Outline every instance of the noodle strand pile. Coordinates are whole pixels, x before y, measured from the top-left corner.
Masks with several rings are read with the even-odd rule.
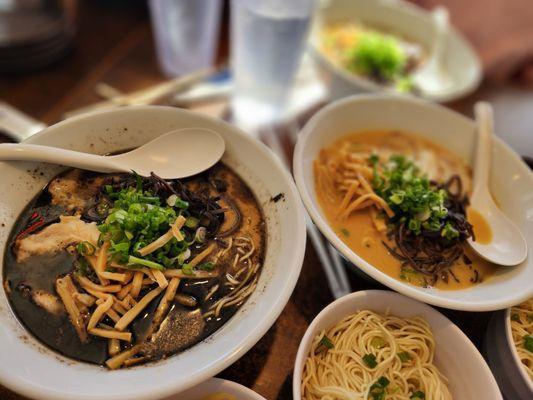
[[[342,399],[397,400],[412,399],[451,400],[452,397],[446,385],[446,379],[434,365],[435,342],[428,323],[421,318],[400,318],[392,316],[383,316],[367,310],[346,317],[330,329],[322,332],[315,337],[305,364],[302,381],[302,398],[306,400],[333,400]]]
[[[513,339],[519,358],[531,380],[533,380],[533,349],[531,348],[533,340],[533,299],[529,299],[529,300],[511,309],[511,328]]]

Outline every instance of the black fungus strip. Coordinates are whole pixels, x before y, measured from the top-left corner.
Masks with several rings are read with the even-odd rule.
[[[465,240],[471,237],[475,239],[472,226],[467,220],[465,211],[468,204],[468,198],[463,192],[463,185],[461,179],[458,175],[454,175],[442,185],[431,181],[431,185],[437,189],[446,190],[447,198],[444,204],[449,213],[443,223],[450,222],[459,233],[459,237],[451,240],[442,237],[439,232],[430,231],[422,229],[421,233],[417,235],[407,228],[403,222],[391,220],[393,224],[388,236],[394,241],[394,247],[382,242],[392,256],[399,260],[403,266],[408,266],[425,275],[429,284],[433,285],[440,279],[447,283],[450,274],[455,281],[460,282],[450,268],[462,257],[466,265],[472,265],[471,261],[464,253],[463,247]],[[476,283],[479,278],[477,272],[472,280]]]

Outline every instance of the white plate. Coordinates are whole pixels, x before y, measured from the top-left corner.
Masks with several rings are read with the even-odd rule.
[[[482,356],[464,333],[448,319],[432,308],[426,305],[390,291],[371,290],[353,293],[337,300],[324,309],[313,321],[307,330],[300,344],[296,358],[293,380],[293,394],[294,400],[301,400],[301,383],[303,370],[309,349],[313,339],[317,333],[332,326],[346,316],[353,314],[361,310],[370,310],[384,315],[387,311],[392,315],[400,317],[412,317],[419,316],[425,319],[431,327],[436,343],[435,364],[448,379],[448,386],[454,399],[463,400],[502,400],[497,384]]]
[[[250,298],[224,326],[207,339],[184,352],[159,362],[124,370],[110,371],[100,367],[70,360],[51,351],[31,336],[13,315],[4,291],[0,288],[0,383],[26,396],[42,399],[114,400],[119,399],[151,399],[160,398],[189,388],[211,377],[236,361],[261,338],[274,322],[286,304],[295,285],[302,265],[305,247],[305,226],[303,209],[292,179],[276,157],[262,144],[237,128],[218,120],[170,107],[130,107],[78,116],[50,127],[30,138],[27,142],[102,154],[139,146],[169,130],[188,127],[202,127],[219,132],[226,141],[226,152],[222,160],[237,172],[252,190],[263,209],[267,227],[267,244],[264,266],[256,289]],[[26,205],[54,175],[61,171],[61,167],[39,164],[11,162],[0,164],[0,190],[0,221],[7,226],[0,229],[0,251],[3,258],[7,237],[15,220]],[[269,199],[279,193],[284,193],[284,200],[275,203]]]
[[[421,44],[428,51],[431,47],[434,39],[435,33],[430,13],[416,5],[399,0],[324,0],[322,6],[318,9],[310,38],[309,52],[315,61],[321,74],[328,86],[331,98],[336,99],[355,94],[367,92],[380,92],[387,91],[391,94],[399,95],[398,93],[363,77],[351,73],[336,65],[324,56],[319,49],[320,38],[319,34],[321,24],[341,22],[359,21],[374,26],[389,30]],[[446,69],[454,83],[452,87],[447,92],[432,96],[422,95],[429,100],[440,102],[448,102],[468,95],[478,87],[482,77],[481,63],[475,52],[466,39],[450,24],[450,29],[444,59]]]
[[[349,260],[364,272],[388,287],[418,300],[442,307],[470,311],[488,311],[506,308],[519,303],[533,296],[533,286],[530,281],[533,274],[533,257],[529,256],[521,265],[514,267],[500,267],[492,277],[470,288],[459,290],[443,290],[417,287],[388,276],[364,260],[341,240],[330,226],[316,199],[312,166],[321,149],[350,133],[375,130],[398,130],[419,134],[452,151],[462,158],[466,163],[471,164],[475,141],[475,125],[473,121],[443,107],[413,98],[372,95],[360,95],[335,102],[319,111],[305,126],[299,136],[294,155],[294,176],[305,206],[316,225],[332,244]],[[502,209],[520,228],[526,238],[529,248],[533,248],[533,174],[519,156],[498,138],[493,139],[490,185],[491,192]]]
[[[163,400],[203,400],[206,396],[221,393],[229,394],[235,396],[236,400],[264,400],[266,399],[252,390],[232,381],[216,378],[212,378],[186,391],[172,396]]]

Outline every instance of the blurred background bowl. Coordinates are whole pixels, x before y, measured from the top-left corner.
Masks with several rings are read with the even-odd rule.
[[[328,88],[330,97],[333,100],[355,94],[373,92],[386,92],[390,94],[399,95],[399,93],[363,77],[350,72],[334,63],[325,56],[320,49],[320,34],[321,26],[334,23],[351,22],[360,22],[401,36],[420,44],[427,51],[431,50],[435,35],[435,29],[430,12],[410,3],[399,0],[390,1],[384,0],[324,0],[318,8],[309,41],[308,51],[315,62],[320,74]],[[422,96],[429,100],[439,102],[446,102],[461,98],[471,93],[479,86],[482,76],[481,62],[473,49],[466,39],[450,24],[448,39],[445,54],[445,68],[453,82],[453,87],[445,93],[431,96],[427,95]]]

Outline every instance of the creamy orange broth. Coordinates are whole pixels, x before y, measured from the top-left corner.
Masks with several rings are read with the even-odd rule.
[[[472,224],[475,237],[477,242],[481,244],[489,244],[492,240],[492,232],[490,226],[483,216],[475,209],[470,208],[467,212],[468,217],[468,221]]]
[[[468,192],[470,185],[470,170],[461,159],[447,150],[419,136],[402,132],[380,131],[353,134],[342,138],[324,151],[335,151],[343,142],[348,141],[357,149],[369,149],[381,155],[386,154],[402,154],[414,157],[421,170],[427,172],[423,165],[429,157],[431,163],[429,177],[440,181],[444,181],[454,174],[460,174]],[[420,286],[424,284],[421,274],[407,273],[402,273],[400,262],[389,253],[381,241],[384,241],[393,248],[393,242],[387,238],[385,232],[381,233],[376,230],[372,221],[370,209],[359,210],[342,220],[338,218],[337,213],[340,202],[334,202],[322,195],[321,191],[317,191],[317,197],[320,205],[327,219],[334,230],[344,243],[365,260],[385,273],[390,276]],[[465,253],[472,262],[471,266],[466,265],[462,258],[452,267],[452,271],[460,282],[456,282],[451,276],[447,284],[439,279],[434,287],[441,289],[454,290],[467,288],[474,285],[471,280],[477,270],[481,279],[485,280],[493,274],[495,266],[480,258],[465,244]]]

